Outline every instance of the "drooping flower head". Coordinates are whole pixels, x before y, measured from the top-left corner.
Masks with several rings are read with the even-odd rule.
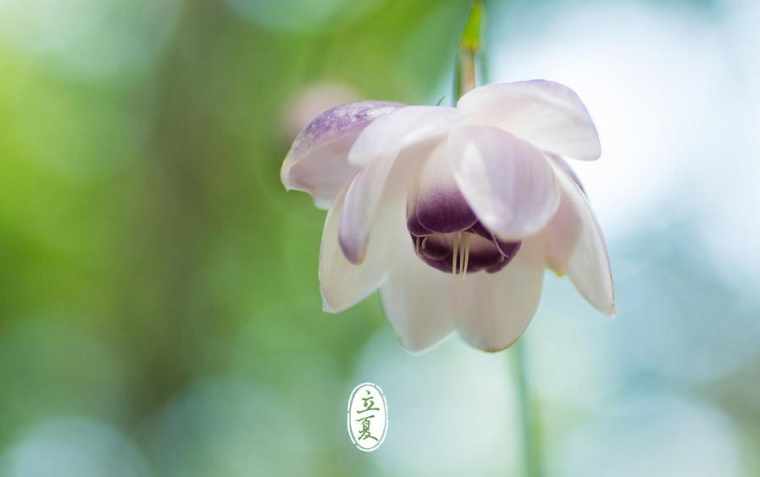
[[[360,102],[337,107],[319,115],[297,136],[281,170],[284,186],[309,193],[319,207],[329,208],[322,237],[319,276],[325,311],[341,312],[379,288],[386,313],[405,347],[422,351],[456,330],[476,348],[492,351],[507,348],[523,333],[538,307],[545,267],[568,277],[586,300],[603,313],[614,314],[614,292],[605,243],[581,184],[565,159],[594,160],[601,156],[597,131],[583,103],[573,91],[558,83],[538,80],[493,84],[470,90],[454,107],[413,106],[384,102]]]

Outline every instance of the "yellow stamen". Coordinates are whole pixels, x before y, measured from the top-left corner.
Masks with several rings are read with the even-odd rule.
[[[458,270],[457,271],[458,262],[459,245],[460,239],[460,234],[457,234],[453,241],[452,270],[452,274],[457,276]]]
[[[462,275],[466,274],[468,269],[470,251],[469,236],[466,232],[464,235],[463,242],[462,247],[463,245],[463,252],[464,256],[462,270]]]
[[[466,233],[460,231],[460,239],[459,243],[460,245],[459,260],[460,264],[459,271],[460,275],[464,275],[466,271],[464,267],[465,252],[466,246]]]

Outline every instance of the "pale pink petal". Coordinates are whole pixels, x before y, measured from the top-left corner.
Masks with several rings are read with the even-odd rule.
[[[526,142],[498,128],[468,126],[455,128],[449,136],[448,147],[449,161],[456,181],[462,193],[481,222],[493,233],[503,240],[518,240],[534,234],[544,228],[556,211],[559,204],[559,192],[553,169],[542,152]]]
[[[472,121],[477,124],[497,126],[532,143],[543,150],[575,159],[586,160],[595,160],[601,155],[601,148],[597,131],[587,109],[576,93],[567,87],[558,83],[542,80],[532,80],[512,83],[496,83],[477,88],[464,95],[457,104],[458,109],[470,116]]]
[[[459,311],[456,316],[456,326],[461,336],[470,344],[479,349],[492,352],[502,350],[510,346],[525,332],[539,305],[544,273],[540,242],[528,239],[523,245],[515,257],[506,267],[496,274],[477,273],[466,276],[462,285],[473,294],[472,299],[467,303],[468,309]]]
[[[569,196],[561,192],[560,204],[558,210],[546,228],[541,232],[546,248],[545,260],[547,265],[555,274],[562,276],[567,274],[570,260],[581,232],[581,221]],[[567,162],[559,156],[553,155],[548,155],[552,165],[567,177],[573,181],[582,192],[584,190],[580,180]]]
[[[546,242],[546,264],[560,275],[567,273],[574,286],[587,301],[601,312],[612,315],[615,311],[614,288],[608,255],[604,237],[586,197],[573,178],[560,168],[556,168],[557,179],[562,192],[561,205],[556,215],[542,235]]]
[[[350,149],[361,132],[374,120],[400,108],[400,104],[384,102],[365,101],[339,106],[324,112],[311,121],[298,135],[294,141],[281,169],[281,179],[287,190],[299,190],[309,193],[320,207],[329,207],[337,195],[349,182],[360,168],[348,163],[347,157]]]
[[[580,235],[582,226],[580,219],[573,203],[569,196],[562,194],[558,210],[554,217],[547,227],[541,232],[541,236],[546,238],[546,250],[545,259],[547,267],[560,277],[568,274],[570,260],[573,254]]]
[[[419,162],[427,157],[431,151],[442,139],[453,122],[459,119],[458,113],[453,108],[421,107],[405,107],[372,123],[359,137],[349,155],[349,162],[364,167],[353,180],[348,190],[339,233],[341,245],[346,256],[352,263],[359,263],[364,259],[369,235],[381,203],[407,191],[409,187],[409,182]],[[389,180],[392,173],[394,178]]]

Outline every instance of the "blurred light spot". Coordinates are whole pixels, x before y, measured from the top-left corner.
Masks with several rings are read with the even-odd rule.
[[[291,411],[286,408],[277,396],[242,382],[220,379],[198,382],[167,409],[155,423],[154,458],[159,464],[161,476],[217,476],[232,477],[256,475],[288,475],[309,476],[314,466],[311,448],[320,446],[321,441],[310,441],[307,432]],[[307,405],[307,400],[301,400],[302,405]]]
[[[694,246],[686,248],[669,233],[655,229],[645,229],[620,246],[620,258],[616,263],[616,282],[619,292],[619,315],[613,327],[613,344],[629,377],[635,379],[643,376],[663,378],[678,381],[707,382],[724,377],[757,355],[760,336],[760,322],[757,318],[760,306],[756,296],[744,295],[716,276],[708,265],[701,262],[700,249]],[[697,243],[685,226],[680,232],[684,243]]]
[[[540,312],[530,326],[526,336],[526,352],[531,380],[542,403],[542,415],[547,422],[555,423],[568,415],[568,410],[590,412],[598,408],[607,399],[615,394],[621,384],[619,365],[615,351],[610,349],[610,337],[618,322],[599,315],[582,300],[568,280],[548,279],[545,283],[545,295],[552,298],[543,301]]]
[[[665,8],[643,4],[571,4],[565,8],[537,9],[525,5],[503,10],[502,31],[496,23],[495,44],[500,45],[492,79],[502,81],[541,77],[559,81],[575,89],[587,104],[601,135],[603,157],[595,163],[574,162],[609,240],[620,314],[615,323],[615,346],[630,377],[644,373],[670,379],[706,381],[725,375],[756,353],[760,326],[754,282],[760,257],[755,238],[760,232],[760,219],[755,210],[759,197],[760,162],[749,159],[757,141],[755,122],[749,120],[756,75],[748,65],[757,64],[757,49],[740,39],[756,34],[756,22],[751,20],[739,29],[688,9]],[[757,3],[736,1],[734,16],[758,18]],[[521,18],[516,25],[510,18]]]
[[[739,161],[746,152],[746,140],[737,125],[743,98],[734,78],[734,66],[726,53],[726,46],[713,23],[686,10],[671,10],[647,6],[627,4],[572,3],[566,8],[507,11],[504,24],[514,29],[496,33],[499,57],[495,57],[493,81],[539,78],[552,79],[566,84],[576,90],[587,105],[600,133],[603,155],[600,161],[589,164],[574,162],[608,235],[621,237],[643,222],[668,219],[677,210],[701,211],[715,198],[707,192],[715,185],[724,183],[727,161]],[[522,18],[518,26],[508,19]]]
[[[142,477],[150,475],[147,463],[137,449],[118,431],[98,421],[75,418],[56,418],[44,422],[28,431],[12,446],[2,460],[6,470],[3,474],[9,477],[104,477]]]
[[[737,477],[745,475],[740,463],[739,444],[735,426],[725,415],[706,405],[674,396],[660,394],[636,397],[598,415],[594,422],[572,434],[552,460],[550,474],[559,477],[715,477]]]
[[[382,387],[388,400],[390,420],[388,434],[383,447],[375,455],[387,475],[441,476],[480,475],[513,475],[519,468],[518,450],[520,441],[520,422],[515,410],[513,379],[508,362],[508,353],[487,354],[468,347],[458,337],[453,337],[434,349],[422,355],[413,355],[404,351],[387,327],[384,332],[375,336],[363,351],[352,384],[368,381],[376,383]]]
[[[146,0],[124,1],[112,0],[0,0],[0,17],[4,20],[0,36],[19,48],[38,56],[72,75],[94,79],[104,78],[113,79],[117,75],[139,71],[151,64],[172,32],[177,17],[179,2],[175,0],[150,1]]]
[[[760,77],[760,36],[757,29],[760,22],[760,3],[755,0],[727,0],[728,12],[720,33],[726,44],[725,56],[731,65],[738,86],[716,91],[716,96],[740,95],[741,104],[734,116],[716,116],[729,127],[735,128],[737,133],[743,134],[744,141],[735,143],[725,138],[725,131],[716,132],[725,150],[714,158],[715,176],[710,182],[717,182],[713,190],[706,190],[702,193],[712,200],[711,213],[701,223],[701,231],[709,247],[716,273],[754,297],[757,289],[756,281],[757,271],[760,267],[760,249],[757,238],[760,234],[760,215],[756,209],[760,201],[760,151],[760,136],[757,131],[757,126],[760,122],[760,89],[757,82]]]

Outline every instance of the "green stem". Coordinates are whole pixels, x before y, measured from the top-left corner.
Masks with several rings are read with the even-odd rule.
[[[528,374],[526,353],[524,340],[520,340],[513,348],[514,373],[516,382],[518,405],[520,406],[522,437],[522,445],[524,476],[529,477],[541,477],[543,473],[543,459],[541,446],[540,425],[540,418],[537,412],[537,407],[532,395]]]
[[[526,361],[525,341],[519,341],[514,347],[513,355],[514,371],[516,382],[519,410],[521,417],[523,463],[525,477],[543,477],[543,459],[541,445],[539,418],[536,405],[531,394]],[[479,57],[483,53],[482,40],[485,23],[485,0],[473,0],[466,25],[460,41],[454,81],[454,102],[464,94],[477,86],[478,80],[477,69]]]
[[[478,55],[481,50],[482,44],[482,34],[485,22],[485,9],[484,0],[473,0],[468,19],[460,41],[455,75],[454,94],[454,101],[477,86],[477,65]]]

